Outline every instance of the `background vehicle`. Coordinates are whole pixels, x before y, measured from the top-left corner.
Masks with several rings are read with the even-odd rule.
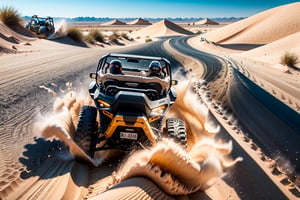
[[[34,32],[42,37],[47,37],[55,32],[55,30],[53,18],[49,17],[44,18],[42,17],[38,17],[37,15],[33,15],[31,19],[25,26],[25,28],[30,30],[30,31]]]
[[[92,99],[94,100],[96,107],[90,106],[84,106],[81,111],[75,137],[75,141],[80,148],[87,154],[93,158],[95,151],[111,149],[130,150],[142,147],[155,145],[163,136],[172,137],[182,145],[186,146],[186,133],[184,121],[178,118],[164,119],[165,115],[176,99],[176,93],[172,86],[178,83],[172,79],[170,64],[168,60],[164,58],[123,54],[106,54],[100,60],[96,72],[90,74],[90,78],[96,79],[89,85],[89,92]],[[149,73],[148,66],[153,61],[157,61],[161,63],[163,76],[160,78],[147,76]],[[113,74],[109,73],[109,63],[117,58],[122,64],[122,74]],[[99,120],[97,120],[97,113],[99,113]]]

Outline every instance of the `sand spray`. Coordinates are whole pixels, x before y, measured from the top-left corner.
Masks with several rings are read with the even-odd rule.
[[[188,80],[181,80],[179,85],[176,87],[177,95],[178,96],[176,102],[172,107],[166,117],[177,117],[184,119],[187,130],[188,142],[187,150],[169,138],[165,138],[154,147],[149,150],[145,150],[137,151],[131,154],[114,175],[116,183],[129,178],[137,176],[145,176],[149,178],[162,188],[167,193],[173,195],[180,195],[189,194],[199,190],[204,190],[212,185],[216,179],[223,176],[225,169],[231,167],[236,163],[243,160],[241,158],[231,159],[229,155],[232,149],[232,142],[223,142],[215,140],[214,136],[218,133],[219,127],[214,125],[208,118],[208,109],[202,104],[198,103],[197,95],[191,89],[192,79]]]
[[[49,38],[47,39],[56,39],[61,38],[66,36],[67,32],[68,24],[67,26],[67,21],[64,19],[60,21],[55,23],[55,32],[47,37]]]
[[[138,150],[131,152],[128,156],[122,163],[117,171],[113,173],[115,185],[123,180],[137,176],[144,176],[150,179],[166,192],[173,195],[178,195],[189,194],[198,190],[204,190],[213,184],[217,178],[222,177],[225,169],[232,166],[237,162],[242,160],[242,158],[231,159],[229,155],[232,149],[232,142],[226,142],[216,141],[214,137],[219,132],[219,127],[214,125],[208,118],[208,110],[204,104],[198,103],[197,95],[191,90],[192,79],[188,80],[182,80],[176,87],[177,99],[165,118],[176,117],[183,119],[186,125],[188,142],[187,149],[181,146],[169,138],[164,138],[155,146],[149,149]],[[63,141],[67,144],[69,140],[74,138],[75,128],[78,122],[78,117],[80,109],[83,105],[92,105],[93,103],[87,92],[76,92],[72,90],[72,86],[69,82],[67,85],[68,90],[60,97],[52,90],[44,86],[40,88],[44,88],[56,98],[54,103],[52,112],[46,115],[40,116],[35,125],[35,129],[40,133],[40,136],[47,138],[57,138]],[[109,154],[106,152],[97,154],[98,163],[101,164]]]

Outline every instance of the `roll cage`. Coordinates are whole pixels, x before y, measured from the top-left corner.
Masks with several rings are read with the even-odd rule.
[[[50,26],[54,26],[54,22],[52,17],[38,17],[37,15],[33,15],[31,19],[31,22],[29,22],[33,25],[36,25],[43,26],[47,24],[52,25]]]
[[[108,79],[114,79],[120,81],[132,81],[142,83],[146,83],[155,82],[160,84],[165,89],[169,90],[171,86],[177,84],[178,81],[172,80],[172,75],[169,61],[162,57],[142,56],[139,55],[121,54],[110,53],[102,56],[98,64],[96,73],[91,73],[91,78],[95,78],[97,80],[96,83],[98,85],[105,82]],[[149,72],[148,67],[152,61],[156,61],[161,62],[163,78],[153,77],[148,77]],[[111,74],[108,71],[110,61],[115,59],[119,60],[122,64],[122,69],[123,75],[119,75]]]

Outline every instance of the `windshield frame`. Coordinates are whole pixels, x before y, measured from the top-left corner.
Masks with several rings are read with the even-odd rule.
[[[169,61],[164,58],[160,57],[146,56],[137,55],[125,54],[105,54],[100,60],[98,64],[97,70],[97,74],[100,70],[102,74],[108,73],[107,69],[110,61],[115,59],[120,61],[122,64],[122,68],[124,72],[131,72],[129,71],[140,73],[138,72],[145,73],[149,73],[148,68],[149,64],[153,61],[157,61],[161,63],[165,77],[170,77],[171,79],[171,74],[170,65]]]

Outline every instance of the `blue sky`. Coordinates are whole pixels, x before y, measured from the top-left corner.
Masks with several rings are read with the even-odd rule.
[[[166,0],[162,1],[154,0],[147,1],[143,0],[117,0],[113,1],[107,0],[0,0],[0,7],[11,6],[19,11],[22,16],[30,16],[35,14],[43,16],[64,17],[73,17],[86,16],[119,18],[144,17],[142,18],[149,17],[153,18],[160,17],[164,18],[169,17],[173,18],[178,17],[247,17],[268,9],[297,1],[281,0],[254,0],[250,1],[236,0],[231,0],[227,1],[221,0]]]

